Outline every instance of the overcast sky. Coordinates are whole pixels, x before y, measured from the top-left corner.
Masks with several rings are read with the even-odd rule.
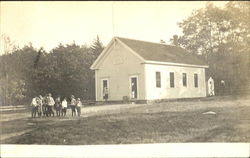
[[[189,2],[179,1],[161,2],[163,1],[147,2],[118,2],[120,1],[112,2],[111,1],[105,2],[79,2],[48,2],[0,2],[1,6],[0,11],[1,9],[1,34],[6,34],[21,47],[25,44],[32,42],[34,47],[38,48],[42,46],[48,51],[55,47],[60,43],[65,44],[74,42],[77,44],[89,44],[99,35],[101,41],[106,45],[111,40],[113,36],[117,36],[135,39],[155,42],[159,42],[161,39],[167,41],[175,34],[181,34],[181,29],[179,29],[177,23],[190,16],[193,10],[205,7],[206,1],[195,1]],[[223,6],[226,2],[218,1],[213,3],[218,6]]]

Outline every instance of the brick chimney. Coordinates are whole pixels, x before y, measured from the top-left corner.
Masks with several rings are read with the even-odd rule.
[[[173,38],[173,45],[178,46],[178,35],[174,35]]]

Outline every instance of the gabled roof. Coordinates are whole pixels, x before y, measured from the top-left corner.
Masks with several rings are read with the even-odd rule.
[[[107,51],[114,41],[115,42],[119,42],[124,45],[124,46],[138,57],[145,63],[152,64],[165,64],[172,65],[187,66],[191,66],[207,68],[207,64],[196,56],[190,53],[184,49],[180,47],[169,45],[149,42],[137,40],[118,37],[114,37],[112,40],[92,65],[90,69],[96,69],[96,66],[105,55]]]
[[[146,60],[162,62],[178,63],[182,64],[201,65],[207,65],[206,63],[194,55],[190,53],[184,49],[180,47],[170,45],[154,43],[150,42],[136,40],[118,37],[116,37],[120,40],[134,51],[137,53]]]

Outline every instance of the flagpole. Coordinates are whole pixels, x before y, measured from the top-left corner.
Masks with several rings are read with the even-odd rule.
[[[115,19],[114,14],[114,4],[115,2],[113,0],[112,5],[112,33],[114,38],[115,36],[115,27],[114,24],[115,26],[114,21],[114,17]]]

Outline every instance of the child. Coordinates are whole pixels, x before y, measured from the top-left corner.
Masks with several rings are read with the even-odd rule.
[[[50,117],[52,113],[53,117],[54,117],[54,109],[53,109],[55,102],[51,95],[51,93],[49,93],[48,96],[47,100],[48,98],[48,113]]]
[[[81,103],[80,98],[77,98],[76,105],[77,112],[79,117],[80,117],[81,113],[82,101]]]
[[[41,117],[42,113],[42,105],[43,107],[42,99],[40,97],[40,96],[36,98],[37,103],[37,107],[38,117]]]
[[[45,109],[45,114],[47,118],[49,115],[49,110],[48,99],[49,101],[48,97],[49,99],[49,94],[46,94],[45,98],[44,96]]]
[[[46,94],[43,98],[43,109],[42,107],[43,111],[43,116],[49,117],[48,116],[48,94]]]
[[[106,86],[103,90],[104,97],[103,95],[103,97],[106,102],[107,102],[108,98],[108,88]]]
[[[71,106],[72,112],[72,116],[76,116],[76,101],[73,95],[71,95]]]
[[[34,117],[35,118],[36,117],[37,107],[37,99],[35,96],[32,100],[31,104],[32,108],[32,114],[31,112],[32,115],[32,119]]]
[[[62,116],[66,116],[67,106],[67,101],[65,97],[64,100],[62,102]]]
[[[39,95],[39,99],[40,99],[42,104],[41,109],[41,117],[42,115],[45,116],[45,112],[46,114],[45,109],[45,97],[42,97],[42,95]]]
[[[61,102],[60,97],[57,97],[55,101],[55,105],[56,115],[59,116],[60,116],[61,112]]]

